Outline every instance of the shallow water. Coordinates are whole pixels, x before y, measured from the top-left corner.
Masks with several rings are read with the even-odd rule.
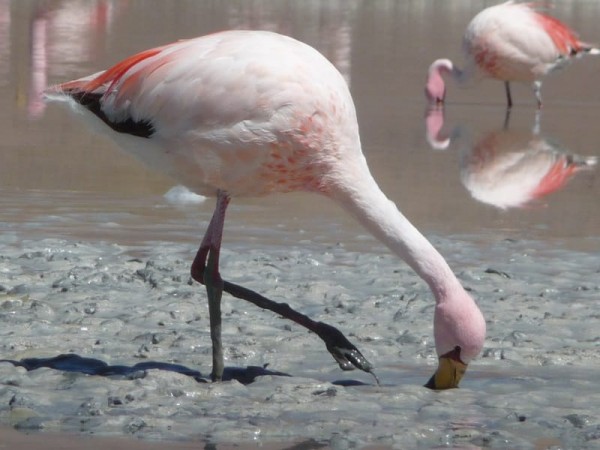
[[[293,377],[266,376],[247,386],[235,381],[213,386],[172,371],[149,370],[136,379],[101,377],[48,369],[29,371],[0,363],[0,423],[21,429],[136,436],[148,439],[194,439],[213,442],[296,442],[304,436],[340,449],[375,444],[399,447],[473,446],[499,448],[595,447],[600,445],[600,399],[595,381],[600,364],[597,308],[600,294],[600,182],[596,166],[577,171],[565,184],[518,207],[498,208],[471,182],[495,155],[530,152],[533,140],[564,155],[600,156],[596,121],[600,105],[600,93],[594,89],[600,59],[583,60],[548,78],[543,87],[545,106],[536,129],[534,102],[528,87],[514,86],[516,106],[506,126],[502,85],[487,81],[465,91],[450,85],[442,132],[453,138],[446,150],[432,150],[426,126],[423,86],[427,65],[440,55],[460,59],[460,35],[471,16],[488,3],[479,1],[345,1],[157,2],[0,0],[0,60],[9,62],[0,66],[0,194],[0,282],[1,358],[53,357],[67,352],[129,367],[146,360],[182,364],[205,375],[209,372],[208,322],[201,288],[188,285],[188,267],[213,210],[213,200],[196,203],[165,195],[177,182],[149,170],[59,109],[39,102],[39,87],[92,73],[140,49],[225,28],[264,28],[290,34],[318,48],[338,66],[349,82],[357,105],[364,151],[377,181],[408,217],[433,240],[477,298],[489,322],[485,354],[472,364],[460,390],[435,394],[420,388],[432,371],[431,302],[426,288],[410,271],[326,199],[298,194],[232,202],[225,228],[224,277],[291,304],[315,319],[339,326],[375,366],[384,386],[376,388],[368,375],[342,373],[315,337],[267,313],[229,299],[224,302],[227,367],[264,366]],[[600,8],[595,2],[573,1],[558,3],[551,13],[574,26],[587,41],[600,42],[597,26]],[[342,387],[335,380],[354,380],[366,385]]]

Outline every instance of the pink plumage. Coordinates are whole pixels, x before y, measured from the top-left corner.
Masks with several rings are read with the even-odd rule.
[[[502,4],[486,8],[476,15],[468,25],[463,38],[463,48],[466,58],[466,64],[463,70],[459,69],[448,59],[435,60],[430,67],[426,87],[426,96],[429,102],[439,104],[444,102],[446,89],[442,75],[449,74],[460,83],[474,77],[485,77],[504,81],[508,107],[513,106],[509,83],[513,81],[532,83],[538,109],[543,105],[540,91],[543,77],[556,69],[564,66],[574,58],[583,54],[600,54],[599,50],[577,38],[576,33],[557,19],[541,12],[531,4],[509,1]]]
[[[372,177],[362,152],[354,103],[343,77],[335,67],[313,48],[291,38],[268,32],[252,31],[229,31],[178,42],[134,55],[103,72],[53,87],[47,91],[50,98],[65,100],[90,120],[110,126],[103,128],[122,146],[200,194],[217,197],[216,208],[192,267],[192,277],[207,287],[213,343],[213,379],[220,379],[223,372],[223,356],[220,350],[220,299],[223,291],[255,303],[256,296],[221,279],[218,261],[226,209],[232,197],[265,195],[276,192],[306,191],[325,195],[339,204],[395,253],[406,261],[430,286],[436,301],[434,320],[436,349],[440,358],[440,368],[428,386],[438,388],[457,387],[466,364],[480,352],[485,338],[485,322],[479,308],[454,275],[441,255],[382,192]],[[326,340],[327,347],[342,368],[369,368],[358,351]],[[320,334],[324,326],[301,318],[308,328]]]

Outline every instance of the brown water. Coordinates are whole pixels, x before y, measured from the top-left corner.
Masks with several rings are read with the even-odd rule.
[[[425,140],[423,84],[427,67],[434,58],[448,56],[460,61],[460,37],[466,22],[485,2],[445,1],[396,2],[392,1],[238,1],[65,1],[0,0],[0,95],[3,105],[0,111],[0,192],[0,222],[5,229],[50,234],[56,233],[121,241],[181,238],[189,232],[189,240],[197,241],[202,231],[202,222],[210,216],[213,203],[181,208],[170,207],[161,197],[175,182],[150,171],[108,141],[92,134],[62,109],[43,105],[38,92],[47,84],[76,78],[103,68],[132,53],[151,46],[227,28],[257,28],[274,30],[294,36],[318,48],[339,67],[350,83],[358,111],[365,154],[378,183],[418,227],[429,233],[499,235],[516,238],[557,239],[573,247],[598,249],[600,229],[600,184],[596,169],[578,173],[564,187],[524,207],[504,210],[475,201],[460,180],[460,153],[481,138],[504,127],[504,90],[498,82],[484,82],[466,91],[450,85],[446,119],[448,128],[460,126],[465,137],[444,152],[433,152]],[[597,139],[597,113],[600,109],[600,91],[593,89],[600,66],[600,59],[590,58],[548,78],[543,88],[545,107],[541,117],[541,137],[560,142],[564,153],[600,155]],[[274,225],[293,230],[331,230],[340,241],[359,230],[326,200],[309,195],[294,195],[265,200],[234,201],[228,227],[241,222],[262,229],[264,238]],[[552,12],[575,27],[588,41],[600,41],[596,25],[600,5],[583,2],[562,2]],[[529,132],[534,124],[534,102],[528,86],[513,87],[517,104],[508,129]],[[153,226],[186,222],[190,225],[178,236],[169,237],[167,229],[152,235]],[[244,236],[229,232],[225,238],[244,242]],[[98,225],[113,220],[116,226],[103,228]]]
[[[149,170],[106,140],[94,135],[64,110],[42,104],[39,92],[45,85],[76,78],[99,70],[136,51],[175,40],[230,28],[269,29],[289,34],[316,47],[335,63],[349,81],[358,111],[364,150],[373,174],[387,194],[418,227],[428,234],[469,236],[484,253],[502,239],[535,239],[550,248],[561,247],[593,253],[600,251],[600,178],[597,168],[579,171],[562,187],[521,207],[502,209],[475,199],[464,184],[465,162],[494,133],[511,133],[511,143],[521,135],[555,143],[562,153],[600,157],[597,121],[600,110],[600,92],[596,87],[600,66],[600,58],[580,61],[547,79],[542,90],[545,102],[538,134],[531,132],[535,125],[534,99],[528,87],[513,86],[516,104],[506,132],[503,86],[496,82],[485,82],[465,91],[450,85],[444,131],[461,130],[446,151],[432,150],[426,138],[423,86],[427,67],[435,59],[444,55],[460,61],[460,37],[471,16],[491,2],[456,0],[391,1],[387,0],[258,1],[46,0],[0,0],[0,233],[15,235],[13,239],[63,236],[77,239],[102,240],[144,246],[149,241],[188,241],[193,252],[212,213],[213,200],[197,205],[172,205],[163,195],[177,183]],[[233,201],[228,218],[225,239],[240,254],[245,246],[277,245],[304,240],[310,245],[340,241],[354,249],[365,246],[360,228],[329,202],[316,196],[295,194],[275,198]],[[574,27],[586,41],[600,42],[600,3],[589,1],[562,1],[551,12]],[[515,148],[493,150],[499,154]]]

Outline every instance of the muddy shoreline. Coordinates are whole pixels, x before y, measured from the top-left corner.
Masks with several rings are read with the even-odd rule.
[[[439,444],[508,446],[514,448],[532,448],[539,439],[550,437],[570,448],[599,442],[600,428],[596,414],[600,401],[592,374],[599,369],[597,328],[590,310],[600,292],[598,255],[547,248],[540,242],[505,242],[481,256],[476,237],[468,241],[434,238],[441,252],[452,253],[458,276],[477,299],[488,321],[488,337],[483,355],[470,367],[461,389],[437,394],[422,387],[436,364],[431,329],[432,301],[426,286],[403,263],[387,253],[358,253],[333,244],[319,251],[274,246],[267,252],[237,246],[224,250],[222,270],[228,278],[275,299],[284,299],[307,315],[339,327],[375,366],[383,386],[376,386],[368,374],[341,372],[316,336],[273,315],[229,297],[223,302],[226,367],[265,367],[269,370],[248,385],[234,379],[215,385],[200,379],[210,373],[210,346],[207,311],[201,287],[189,282],[189,250],[185,244],[153,243],[139,258],[139,249],[105,243],[43,238],[5,245],[0,263],[3,275],[0,308],[2,359],[53,358],[65,353],[116,367],[152,362],[165,365],[103,376],[89,374],[89,370],[40,367],[30,371],[6,362],[0,364],[0,423],[24,431],[61,432],[100,436],[129,436],[146,440],[199,441],[218,443],[293,442],[308,437],[318,442],[344,441],[349,446],[431,447]]]

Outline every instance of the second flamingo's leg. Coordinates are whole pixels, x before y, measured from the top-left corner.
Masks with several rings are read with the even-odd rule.
[[[507,100],[507,108],[510,109],[511,109],[513,105],[511,91],[510,87],[510,83],[507,81],[505,81],[505,89]]]
[[[217,201],[214,213],[206,233],[192,265],[192,277],[196,280],[205,285],[208,299],[213,366],[211,375],[212,381],[221,381],[224,369],[224,363],[221,333],[221,301],[223,289],[223,282],[219,270],[219,260],[225,214],[230,198],[224,191],[219,191],[217,195]]]

